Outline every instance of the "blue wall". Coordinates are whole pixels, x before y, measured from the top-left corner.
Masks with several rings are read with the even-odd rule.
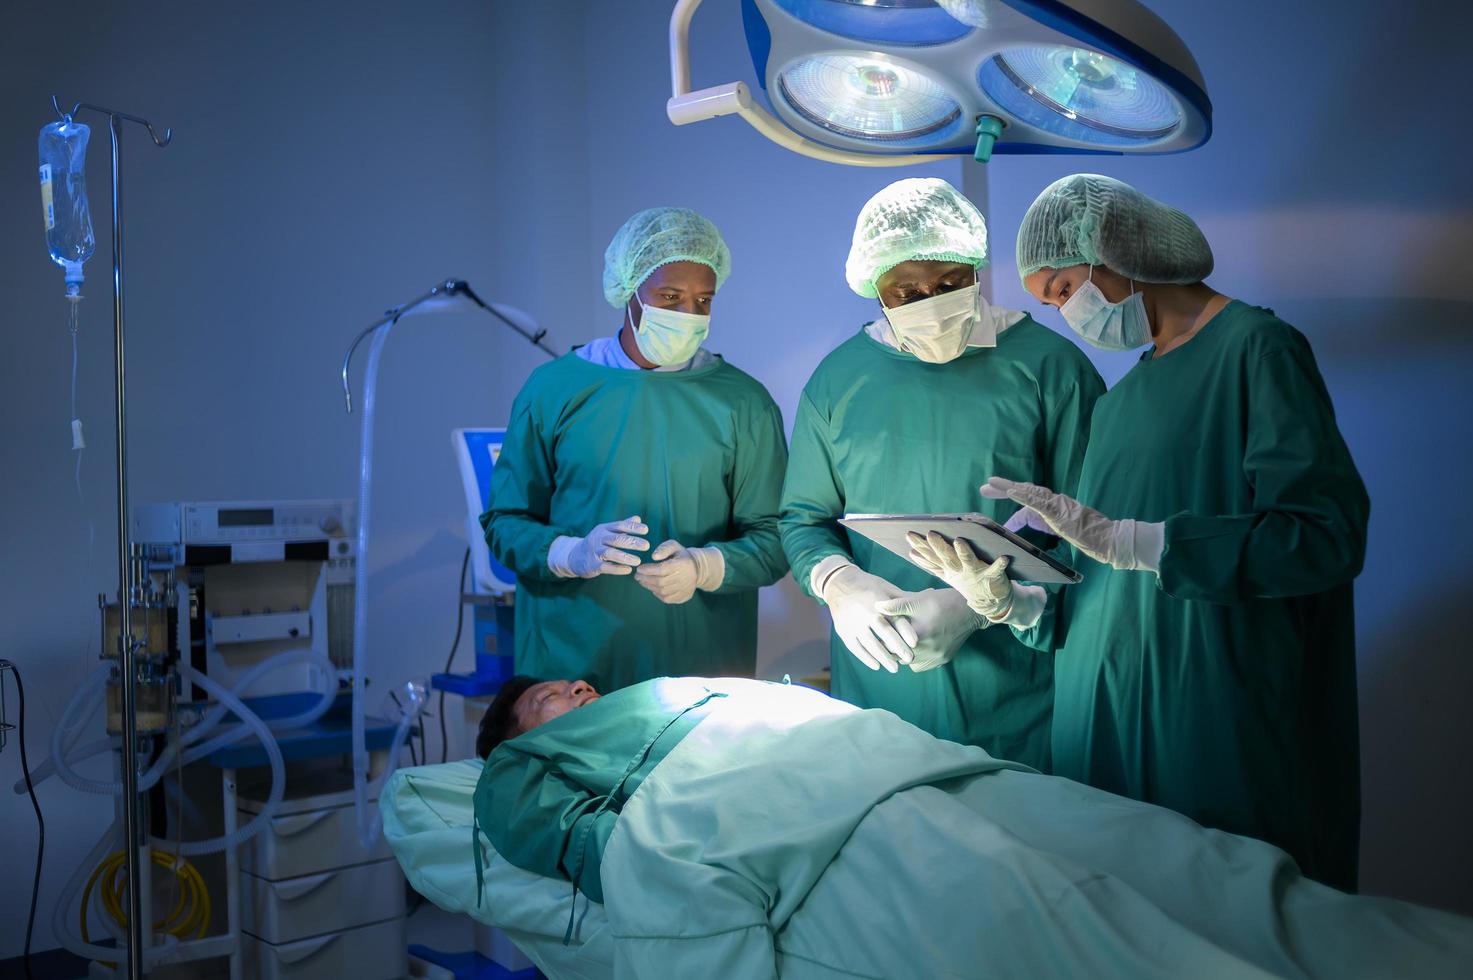
[[[1217,109],[1213,142],[1186,156],[1137,160],[999,157],[985,171],[954,160],[907,172],[837,168],[780,151],[733,118],[678,129],[667,124],[666,3],[485,2],[205,5],[166,0],[137,13],[93,0],[68,6],[10,3],[0,37],[0,206],[12,218],[0,242],[8,328],[0,372],[0,538],[11,567],[0,600],[9,656],[27,672],[35,762],[71,689],[95,661],[95,594],[114,586],[106,133],[97,131],[89,171],[100,240],[83,309],[80,410],[88,431],[83,505],[73,490],[67,414],[68,350],[60,273],[45,258],[35,192],[35,131],[49,118],[48,95],[113,103],[176,127],[176,143],[162,152],[127,134],[132,499],[138,500],[352,495],[358,428],[342,410],[335,375],[345,345],[364,324],[448,274],[536,315],[563,347],[616,328],[598,287],[603,244],[631,210],[663,202],[698,207],[723,227],[736,261],[719,301],[711,346],[766,382],[789,419],[811,367],[875,309],[845,288],[841,269],[856,209],[896,176],[930,173],[961,182],[986,211],[994,237],[993,293],[1000,303],[1025,305],[1010,262],[1013,229],[1036,192],[1062,173],[1093,168],[1131,181],[1196,216],[1216,248],[1218,289],[1275,309],[1310,335],[1374,502],[1371,555],[1358,589],[1366,795],[1365,886],[1473,913],[1473,805],[1469,588],[1473,533],[1459,490],[1471,480],[1473,196],[1462,178],[1469,156],[1460,44],[1470,18],[1429,3],[1389,6],[1354,0],[1325,15],[1263,0],[1233,6],[1155,3],[1198,55]],[[463,516],[448,429],[504,421],[515,389],[542,357],[483,317],[444,316],[407,323],[390,344],[382,377],[370,610],[372,674],[386,684],[438,670],[448,647]],[[763,673],[806,670],[824,661],[824,618],[789,579],[762,595]],[[37,947],[51,947],[44,912],[107,818],[93,802],[51,782],[41,792],[51,830]],[[694,22],[694,77],[698,86],[751,77],[735,0],[709,0]],[[1,792],[2,854],[30,859],[29,803]],[[0,889],[0,959],[20,952],[26,889]],[[1129,356],[1096,355],[1110,381],[1125,371]],[[10,751],[0,757],[0,784],[18,774]]]

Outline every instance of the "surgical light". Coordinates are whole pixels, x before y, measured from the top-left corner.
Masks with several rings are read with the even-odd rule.
[[[1155,153],[1184,151],[1203,144],[1211,133],[1211,107],[1199,69],[1180,37],[1136,0],[740,0],[747,42],[759,82],[755,91],[740,81],[698,90],[691,89],[688,33],[699,0],[677,0],[669,24],[673,93],[666,112],[677,126],[730,113],[740,116],[769,139],[805,156],[852,165],[889,166],[934,162],[939,155],[970,153],[984,163],[992,153]]]
[[[802,59],[781,73],[777,80],[782,97],[804,118],[835,134],[851,138],[903,141],[930,135],[958,121],[962,108],[944,87],[924,73],[894,63],[883,57],[854,54],[831,54]]]
[[[1017,48],[999,53],[984,63],[977,78],[981,89],[1009,114],[1060,134],[1095,143],[1143,143],[1168,137],[1183,123],[1183,113],[1170,91],[1145,73],[1098,52],[1075,47],[1047,45]]]

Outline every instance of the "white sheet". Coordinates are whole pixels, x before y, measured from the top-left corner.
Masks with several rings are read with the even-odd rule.
[[[478,839],[484,856],[485,891],[478,905],[472,853],[473,793],[482,768],[481,760],[471,760],[397,770],[379,797],[385,834],[411,885],[442,909],[469,914],[478,921],[502,929],[551,980],[605,980],[613,975],[613,947],[603,906],[579,896],[573,943],[563,946],[573,889],[568,882],[535,875],[507,863],[482,836]]]

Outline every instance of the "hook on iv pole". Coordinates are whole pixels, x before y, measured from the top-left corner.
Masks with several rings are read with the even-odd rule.
[[[159,147],[167,146],[172,141],[172,128],[166,128],[162,137],[158,135],[151,123],[146,119],[103,107],[81,102],[75,103],[69,112],[62,110],[56,96],[52,95],[51,99],[53,107],[59,116],[66,119],[74,117],[78,111],[85,109],[101,113],[115,119],[125,120],[137,123],[145,127],[155,145]]]

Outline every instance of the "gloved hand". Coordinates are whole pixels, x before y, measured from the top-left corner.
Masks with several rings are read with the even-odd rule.
[[[649,529],[637,515],[624,520],[596,525],[585,537],[561,536],[555,540],[549,550],[548,563],[550,569],[559,576],[590,579],[603,574],[628,575],[641,563],[640,557],[630,552],[643,552],[649,550],[649,543],[641,536],[648,534]]]
[[[908,665],[915,673],[930,670],[950,662],[968,638],[977,630],[989,626],[989,622],[971,609],[963,595],[950,589],[929,589],[918,592],[905,593],[901,597],[878,603],[875,608],[883,616],[898,617],[897,622],[910,622],[917,636],[913,658]]]
[[[635,571],[636,581],[663,602],[670,604],[681,604],[690,600],[696,590],[713,591],[721,586],[725,576],[725,562],[723,553],[716,547],[686,548],[674,540],[667,540],[656,547],[650,557],[651,561],[640,565]]]
[[[990,622],[999,622],[1006,618],[1013,604],[1013,586],[1006,573],[1011,558],[1005,555],[990,564],[983,561],[975,552],[969,542],[962,538],[950,541],[938,532],[931,531],[924,537],[914,532],[907,532],[907,540],[912,549],[908,559],[919,567],[940,578],[964,598],[970,609]]]
[[[1005,525],[1011,529],[1025,525],[1036,527],[1041,523],[1052,533],[1066,540],[1089,557],[1118,569],[1159,571],[1164,545],[1164,524],[1130,520],[1113,520],[1070,497],[1033,484],[993,477],[979,489],[983,497],[994,499],[1011,499],[1033,512],[1020,518],[1016,515]]]
[[[908,595],[882,578],[866,572],[852,564],[845,564],[830,574],[822,585],[821,596],[830,609],[836,633],[853,655],[872,670],[884,669],[892,673],[913,660],[917,636],[912,624],[905,618],[893,619],[875,610],[878,603]]]

